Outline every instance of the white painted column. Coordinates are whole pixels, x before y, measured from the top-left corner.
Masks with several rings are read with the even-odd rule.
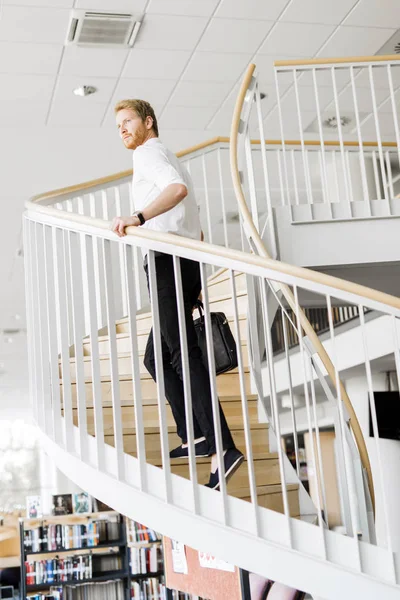
[[[386,534],[382,504],[382,491],[380,487],[377,455],[374,437],[369,437],[369,421],[368,388],[366,379],[364,375],[347,379],[345,383],[346,390],[354,407],[364,435],[371,464],[375,488],[376,504],[376,531],[378,546],[384,546],[386,542]],[[391,529],[391,537],[394,551],[400,551],[400,513],[399,509],[400,491],[400,441],[384,439],[379,439],[382,458],[383,479]],[[386,373],[373,373],[373,392],[387,391]],[[392,376],[392,391],[397,383]]]

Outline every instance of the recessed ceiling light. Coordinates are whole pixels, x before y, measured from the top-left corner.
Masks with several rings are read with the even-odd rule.
[[[78,96],[84,97],[86,96],[91,95],[97,92],[97,88],[93,86],[88,86],[84,85],[77,88],[73,90],[73,93]]]

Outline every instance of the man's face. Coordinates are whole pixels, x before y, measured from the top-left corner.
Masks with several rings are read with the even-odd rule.
[[[117,112],[116,119],[119,134],[126,148],[131,150],[135,150],[140,145],[144,143],[148,137],[152,124],[151,117],[147,118],[146,122],[143,122],[137,114],[132,109],[124,109]]]

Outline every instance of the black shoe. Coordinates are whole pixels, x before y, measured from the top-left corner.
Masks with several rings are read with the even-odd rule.
[[[206,440],[202,440],[204,441],[199,442],[194,445],[196,458],[204,457],[208,457],[209,455],[208,445]],[[171,450],[169,455],[171,459],[185,458],[189,458],[189,451],[188,447],[180,446],[172,450]]]
[[[244,458],[243,454],[236,448],[232,448],[227,450],[224,457],[224,463],[225,477],[226,483],[230,479],[243,462]],[[210,478],[208,484],[205,486],[219,491],[220,487],[220,481],[218,469],[215,472],[210,474]]]

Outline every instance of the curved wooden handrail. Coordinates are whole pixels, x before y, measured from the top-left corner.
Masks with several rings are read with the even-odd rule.
[[[245,222],[245,229],[250,233],[258,253],[265,258],[270,258],[261,237],[254,224],[246,202],[240,178],[238,164],[238,140],[240,119],[246,94],[256,68],[255,64],[250,64],[247,70],[238,95],[234,111],[231,128],[230,163],[234,189],[242,216]],[[365,441],[359,422],[352,404],[341,381],[339,381],[339,391],[337,387],[335,369],[333,363],[303,311],[300,308],[300,322],[303,329],[319,356],[339,397],[343,400],[349,415],[349,422],[354,434],[362,464],[367,473],[372,503],[375,511],[375,497],[371,466]],[[294,296],[288,285],[279,283],[279,287],[290,307],[296,315],[296,305]],[[397,300],[400,306],[400,299]]]
[[[275,67],[305,66],[332,64],[366,63],[373,62],[400,61],[400,57],[397,53],[396,55],[383,55],[375,56],[353,57],[320,58],[310,59],[279,60],[274,62]]]

